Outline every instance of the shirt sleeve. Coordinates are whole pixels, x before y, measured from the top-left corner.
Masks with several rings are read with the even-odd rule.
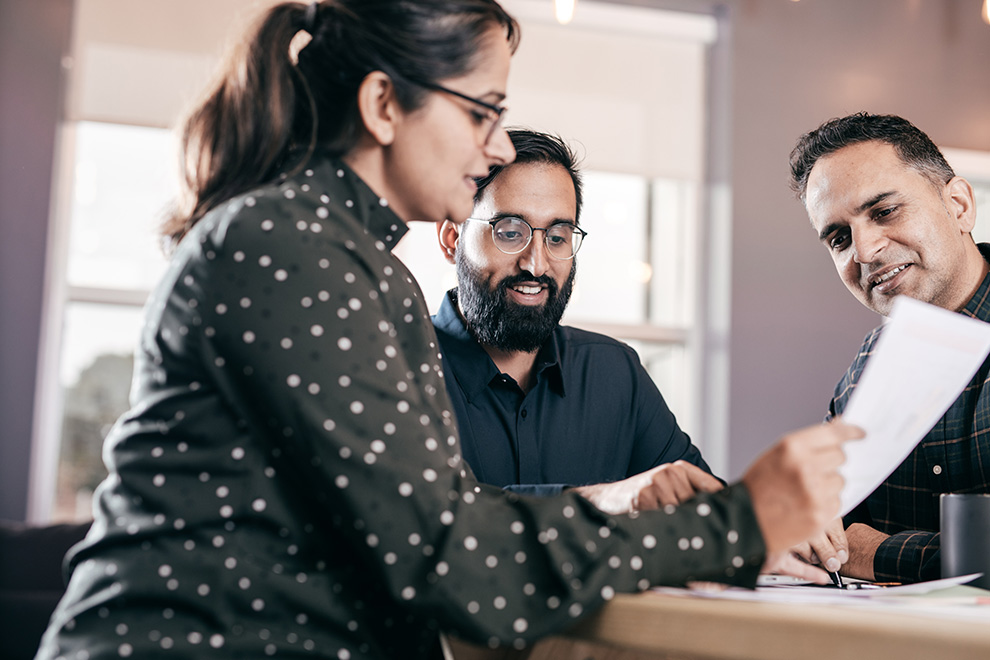
[[[941,576],[940,557],[940,537],[938,533],[919,531],[905,531],[890,536],[878,547],[874,560],[874,571],[877,581],[917,582],[937,579]]]
[[[639,473],[656,466],[684,459],[711,474],[711,469],[689,437],[679,426],[673,413],[669,408],[661,393],[639,359],[638,355],[633,351],[635,359],[635,392],[639,421],[637,425],[635,437],[635,457],[628,476]]]
[[[345,544],[362,558],[370,599],[376,594],[470,641],[510,644],[555,632],[618,593],[701,578],[752,586],[766,551],[748,494],[742,485],[699,497],[686,506],[622,517],[607,516],[575,494],[537,499],[478,484],[460,457],[456,426],[442,379],[436,339],[418,288],[397,260],[360,253],[351,242],[327,239],[292,221],[274,222],[267,216],[262,229],[232,224],[199,280],[224,284],[205,294],[203,315],[224,374],[237,374],[232,396],[245,399],[259,433],[267,435],[295,470],[285,488],[295,492],[290,500],[311,502],[325,513],[327,545]]]
[[[516,493],[542,497],[558,495],[566,489],[572,487],[564,484],[509,484],[504,487],[504,490]]]

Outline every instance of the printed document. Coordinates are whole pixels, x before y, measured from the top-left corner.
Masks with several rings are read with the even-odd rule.
[[[861,427],[866,433],[865,438],[845,443],[846,463],[839,469],[846,482],[841,495],[841,515],[847,514],[883,482],[932,428],[972,379],[990,350],[990,324],[900,295],[895,300],[890,316],[842,415],[845,422]]]

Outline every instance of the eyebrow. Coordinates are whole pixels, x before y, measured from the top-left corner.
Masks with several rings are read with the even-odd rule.
[[[854,209],[854,215],[860,214],[890,197],[896,194],[896,191],[886,191],[878,194],[867,200]],[[843,225],[840,223],[830,223],[823,228],[819,234],[819,240],[824,241],[830,234]]]
[[[499,212],[494,214],[491,220],[500,220],[509,217],[518,218],[527,222],[531,221],[523,214],[511,212]],[[572,219],[560,218],[556,218],[551,220],[548,226],[552,226],[558,224],[570,224],[578,226],[576,222]]]

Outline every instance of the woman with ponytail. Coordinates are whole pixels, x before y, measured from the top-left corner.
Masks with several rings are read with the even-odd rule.
[[[103,449],[109,475],[94,495],[94,526],[66,558],[71,580],[39,650],[39,659],[316,657],[342,659],[436,657],[440,631],[482,644],[517,646],[564,627],[616,594],[695,578],[753,584],[766,550],[804,540],[836,492],[834,484],[813,495],[780,477],[762,489],[735,485],[673,511],[610,517],[573,493],[545,499],[528,499],[478,484],[463,461],[431,322],[418,285],[391,251],[413,221],[465,220],[473,210],[474,180],[515,157],[502,125],[509,59],[518,42],[518,26],[494,0],[327,0],[275,5],[226,60],[215,84],[182,125],[182,191],[163,228],[172,256],[170,268],[148,301],[136,359],[131,411],[118,420]],[[822,475],[834,476],[835,430],[812,433]],[[757,519],[754,503],[771,493],[775,518]],[[776,463],[762,463],[764,476],[795,473]],[[795,493],[803,497],[794,514],[777,500]]]

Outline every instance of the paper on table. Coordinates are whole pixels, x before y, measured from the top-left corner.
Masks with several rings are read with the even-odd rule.
[[[980,366],[990,350],[990,324],[899,295],[895,301],[888,321],[842,415],[846,422],[860,427],[867,433],[864,439],[845,443],[846,462],[839,469],[846,481],[841,496],[841,515],[845,515],[870,494],[900,464],[955,400]]]
[[[783,589],[801,589],[810,588],[813,595],[832,594],[838,593],[850,597],[875,597],[913,594],[924,594],[941,589],[969,583],[982,575],[982,573],[975,573],[966,575],[900,585],[871,588],[823,589],[808,586],[812,584],[808,581],[788,576],[762,575],[758,576],[757,591]],[[858,582],[852,582],[853,585],[858,585]],[[871,585],[865,582],[861,584]],[[782,578],[778,580],[773,578]]]

